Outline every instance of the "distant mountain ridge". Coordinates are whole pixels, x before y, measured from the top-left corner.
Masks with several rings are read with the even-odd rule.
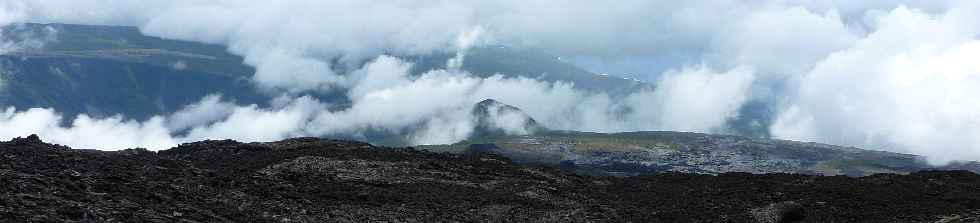
[[[69,117],[85,113],[97,116],[121,114],[127,117],[141,120],[153,115],[171,113],[212,93],[220,93],[226,98],[244,104],[266,104],[272,97],[261,94],[249,80],[256,70],[246,65],[241,57],[228,53],[224,46],[143,36],[135,27],[28,23],[0,28],[9,38],[24,38],[31,35],[16,35],[20,33],[43,33],[50,28],[56,30],[52,41],[47,41],[42,48],[23,50],[0,56],[0,64],[9,72],[0,74],[11,88],[0,91],[0,106],[15,106],[19,108],[50,107],[62,112]],[[596,75],[537,51],[498,47],[477,47],[469,51],[462,69],[481,77],[503,74],[513,77],[520,76],[547,81],[560,81],[572,83],[583,90],[596,91],[607,89],[629,89],[647,86],[643,83],[618,78]],[[426,56],[403,56],[407,60],[417,64],[412,68],[417,72],[443,68],[452,54],[435,52]],[[347,99],[343,92],[325,93],[309,93],[323,101],[345,104]],[[161,95],[160,91],[169,91],[176,96]]]
[[[42,48],[33,48],[0,55],[0,64],[4,69],[0,76],[6,83],[4,88],[0,90],[0,107],[12,106],[22,109],[37,107],[52,108],[69,118],[82,114],[98,117],[110,116],[119,114],[131,119],[144,120],[150,116],[171,113],[199,100],[207,95],[218,93],[238,102],[248,104],[263,104],[271,98],[258,92],[247,79],[255,70],[241,63],[241,58],[226,53],[221,46],[171,40],[145,36],[132,27],[95,26],[56,24],[23,24],[3,27],[4,37],[19,38],[14,33],[37,33],[50,28],[55,30],[54,40],[45,42]]]
[[[980,162],[958,162],[943,166],[933,166],[925,162],[925,158],[920,156],[815,143],[726,135],[661,131],[610,133],[598,133],[552,130],[541,127],[532,127],[536,130],[522,133],[512,133],[495,132],[476,134],[468,140],[450,145],[425,145],[418,148],[432,151],[456,153],[492,153],[504,156],[520,163],[564,168],[584,174],[623,176],[630,176],[672,172],[708,174],[718,174],[732,172],[763,173],[793,173],[802,174],[864,176],[881,173],[908,173],[925,170],[966,170],[980,173]],[[523,114],[519,108],[493,100],[487,100],[478,104],[476,108],[500,108],[514,114]],[[535,126],[533,117],[524,115],[520,120],[524,120],[523,126]],[[478,117],[491,117],[488,115],[478,115]]]
[[[640,90],[655,88],[651,84],[635,80],[613,76],[596,74],[567,62],[560,60],[558,56],[548,54],[539,50],[517,48],[497,45],[499,46],[479,46],[467,51],[465,61],[462,65],[461,69],[480,77],[488,77],[499,74],[509,78],[522,77],[536,79],[547,82],[562,82],[575,84],[575,88],[589,92],[610,94],[615,97],[621,97]],[[409,56],[405,59],[413,62],[417,65],[412,70],[417,73],[433,69],[445,69],[446,61],[456,55],[448,53],[435,52],[425,56]]]

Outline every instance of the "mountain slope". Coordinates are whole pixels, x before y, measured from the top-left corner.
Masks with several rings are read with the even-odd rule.
[[[653,89],[652,85],[640,81],[605,75],[601,75],[585,70],[570,63],[561,60],[557,57],[538,50],[517,48],[505,46],[484,46],[470,49],[467,53],[461,68],[481,77],[488,77],[499,74],[509,78],[522,77],[541,80],[547,82],[562,82],[574,84],[575,88],[594,93],[606,93],[618,98],[643,89]],[[456,55],[436,52],[430,55],[409,57],[407,59],[416,63],[415,72],[421,72],[433,69],[445,69],[446,61]]]
[[[0,56],[0,66],[6,67],[6,73],[2,74],[5,84],[4,89],[0,90],[0,107],[12,106],[22,109],[37,107],[53,108],[71,118],[81,113],[99,117],[121,114],[129,118],[144,120],[152,116],[176,111],[210,94],[221,94],[240,103],[259,104],[265,103],[269,97],[256,92],[247,79],[212,74],[194,70],[176,70],[170,67],[100,58],[54,57],[21,56]]]
[[[0,28],[3,37],[18,41],[29,37],[49,39],[42,47],[25,49],[0,56],[0,77],[8,87],[0,89],[0,107],[15,106],[22,109],[34,107],[51,107],[70,117],[83,113],[98,116],[119,114],[141,120],[154,115],[172,112],[209,94],[221,94],[227,99],[235,100],[242,104],[266,104],[272,97],[260,93],[250,81],[255,69],[242,63],[243,58],[227,53],[224,46],[144,36],[134,27],[57,24],[21,24]],[[578,88],[592,91],[634,89],[645,85],[638,82],[593,74],[537,51],[494,47],[477,47],[468,54],[463,69],[484,77],[503,73],[511,77],[520,76],[547,81],[561,81],[575,84]],[[420,72],[444,67],[451,54],[435,52],[427,56],[403,56],[407,60],[416,62],[415,71]],[[309,93],[321,100],[342,105],[349,102],[343,91],[323,93]]]
[[[41,48],[29,48],[15,52],[14,56],[41,57],[99,58],[130,63],[136,63],[154,65],[164,67],[173,67],[179,62],[183,62],[182,70],[191,70],[213,74],[239,77],[248,76],[255,71],[242,63],[242,58],[231,54],[226,51],[224,46],[185,41],[171,40],[142,35],[136,27],[114,26],[104,26],[61,24],[42,24],[29,23],[18,25],[12,25],[0,28],[5,33],[4,37],[8,37],[15,41],[21,41],[26,38],[38,38],[43,35],[45,40]]]
[[[26,24],[3,27],[4,37],[23,38],[38,35],[12,35],[16,33],[31,33],[54,32],[53,40],[46,41],[42,48],[30,48],[0,56],[0,76],[6,85],[0,91],[0,107],[14,106],[20,109],[38,107],[53,108],[70,118],[82,113],[98,117],[120,114],[129,118],[144,120],[151,116],[173,112],[210,94],[221,94],[240,103],[257,104],[266,103],[270,98],[257,92],[248,79],[254,70],[241,63],[241,58],[226,53],[223,47],[183,41],[166,40],[142,35],[133,27],[88,26],[57,24]]]
[[[451,145],[423,146],[419,148],[434,151],[460,153],[467,153],[471,150],[496,153],[522,163],[535,164],[565,168],[587,174],[632,176],[668,172],[715,174],[731,172],[766,173],[789,173],[833,175],[865,176],[880,173],[908,173],[916,171],[938,169],[980,171],[980,163],[974,162],[955,163],[950,165],[937,167],[926,164],[920,156],[811,143],[735,136],[676,132],[633,132],[608,134],[564,131],[545,131],[527,135],[498,135],[468,140]]]
[[[518,108],[500,102],[492,99],[487,99],[474,105],[471,112],[475,120],[476,127],[470,137],[481,137],[501,135],[520,135],[538,132],[548,130],[531,117]]]
[[[926,163],[924,157],[913,155],[838,146],[824,144],[741,136],[662,131],[602,133],[550,130],[536,125],[533,118],[523,113],[519,108],[488,99],[475,107],[484,110],[503,110],[518,116],[509,123],[519,123],[525,130],[529,125],[536,131],[510,132],[493,132],[473,135],[470,139],[449,145],[423,145],[418,148],[431,151],[466,154],[476,152],[493,153],[507,157],[519,163],[557,167],[592,175],[632,176],[669,172],[717,174],[732,172],[763,173],[794,173],[803,174],[865,176],[881,173],[907,173],[924,170],[965,170],[980,173],[980,162],[958,162],[943,166],[934,166]],[[490,115],[475,115],[491,121]]]
[[[463,221],[576,222],[793,222],[932,222],[943,220],[976,221],[980,215],[980,176],[967,172],[922,172],[905,175],[884,174],[861,178],[771,174],[766,175],[734,174],[708,175],[674,174],[621,178],[580,176],[553,169],[518,166],[499,156],[484,154],[456,155],[431,153],[405,148],[380,148],[358,142],[300,138],[268,143],[242,143],[231,141],[204,141],[157,152],[142,150],[108,151],[78,150],[44,143],[34,136],[0,143],[0,190],[0,221],[11,222],[350,222],[380,221],[399,222]]]

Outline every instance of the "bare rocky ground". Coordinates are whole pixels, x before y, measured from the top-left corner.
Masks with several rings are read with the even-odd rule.
[[[0,222],[440,222],[866,222],[977,222],[980,208],[980,176],[966,171],[927,171],[904,175],[880,174],[864,177],[729,173],[714,176],[682,173],[670,173],[633,177],[604,177],[576,175],[557,169],[516,165],[505,158],[490,154],[443,154],[419,151],[409,148],[382,148],[359,142],[301,138],[269,143],[242,143],[231,141],[208,141],[186,144],[165,151],[128,150],[112,152],[74,149],[44,143],[33,136],[0,143]]]
[[[526,135],[492,135],[464,141],[450,145],[430,145],[418,147],[424,150],[455,153],[478,151],[500,154],[520,164],[560,167],[584,175],[633,176],[672,172],[707,174],[717,174],[733,172],[742,172],[758,174],[775,173],[794,173],[814,175],[843,175],[858,177],[882,173],[906,174],[919,171],[936,170],[966,170],[980,174],[980,163],[973,161],[960,161],[938,166],[928,164],[925,157],[914,155],[805,142],[725,135],[679,132],[645,132],[597,133],[562,131],[544,131]]]

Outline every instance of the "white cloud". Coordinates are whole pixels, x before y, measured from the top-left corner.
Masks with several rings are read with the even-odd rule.
[[[189,105],[171,115],[167,124],[167,128],[176,131],[186,130],[195,126],[212,124],[225,118],[231,114],[237,106],[231,103],[222,101],[222,97],[219,95],[210,95],[203,98],[197,103]]]
[[[12,0],[7,9],[24,15],[15,20],[133,25],[140,26],[146,34],[171,38],[225,44],[235,53],[245,56],[246,62],[258,68],[256,81],[269,88],[287,91],[310,90],[345,84],[345,80],[330,72],[331,59],[337,59],[352,70],[361,62],[384,53],[409,54],[459,50],[461,35],[477,31],[479,39],[544,49],[565,56],[600,56],[610,58],[624,58],[657,55],[673,52],[697,52],[706,56],[720,54],[716,62],[727,67],[712,67],[718,69],[730,69],[740,62],[767,63],[751,65],[765,72],[771,68],[778,71],[796,70],[792,65],[810,63],[814,57],[838,49],[851,39],[841,25],[854,22],[842,20],[835,9],[840,7],[848,18],[871,9],[889,9],[897,7],[898,3],[859,4],[847,2],[798,3],[777,1],[747,3],[742,1],[677,1],[671,2],[636,0],[605,2],[574,1],[557,3],[551,0],[513,0],[485,2],[427,1],[397,2],[368,0],[364,1],[320,1],[298,0],[272,1],[144,1],[54,0],[44,1]],[[941,9],[946,3],[916,4]],[[787,50],[795,53],[791,58],[779,57]],[[643,74],[657,76],[660,71]]]
[[[724,73],[716,73],[704,67],[694,69],[686,69],[679,72],[670,72],[664,75],[658,84],[659,88],[655,91],[644,94],[632,95],[628,100],[637,106],[636,111],[631,117],[631,121],[644,121],[653,122],[658,129],[666,129],[680,131],[713,132],[724,125],[725,121],[737,115],[737,111],[748,98],[749,89],[754,79],[754,73],[749,68],[737,68]]]
[[[529,129],[534,126],[528,126],[529,123],[533,118],[519,111],[506,107],[506,105],[497,103],[492,103],[485,107],[479,109],[484,109],[486,115],[485,120],[490,130],[500,130],[509,135],[526,135],[532,133],[533,129]],[[479,120],[480,117],[474,117],[474,120]]]
[[[664,86],[651,92],[640,92],[626,100],[612,99],[608,95],[581,92],[564,83],[547,83],[525,78],[505,78],[498,76],[480,79],[460,71],[438,70],[423,74],[412,80],[407,73],[409,65],[390,57],[381,57],[355,74],[363,75],[363,80],[377,83],[360,83],[351,92],[354,103],[351,109],[319,116],[320,132],[331,133],[360,129],[389,127],[396,130],[422,123],[451,120],[464,126],[472,126],[471,118],[457,115],[469,113],[475,103],[490,98],[518,107],[547,126],[554,128],[607,132],[658,129],[675,129],[707,132],[719,128],[747,98],[748,86],[752,83],[753,75],[750,70],[741,68],[724,73],[713,73],[705,68],[668,74],[660,84]],[[464,138],[467,134],[454,133],[456,140]],[[623,113],[622,108],[631,108],[631,112]]]
[[[10,138],[24,136],[31,134],[39,134],[46,140],[57,143],[70,145],[77,148],[100,149],[115,149],[141,147],[156,149],[168,148],[176,144],[170,136],[168,131],[163,125],[163,118],[155,117],[145,122],[125,121],[119,116],[102,119],[95,119],[82,115],[73,120],[69,126],[65,127],[60,126],[62,117],[53,110],[36,108],[18,112],[13,108],[7,108],[0,116],[0,131],[0,138]]]
[[[188,68],[188,66],[186,62],[182,60],[181,60],[174,62],[171,67],[173,68],[172,69],[180,71]]]
[[[980,40],[976,39],[980,31],[975,8],[966,8],[935,15],[908,8],[898,8],[876,19],[877,30],[859,41],[854,47],[840,51],[824,59],[797,82],[798,90],[787,104],[785,111],[771,128],[777,137],[852,145],[927,155],[934,164],[961,159],[980,160],[980,98],[980,65],[974,61],[980,54]]]
[[[309,135],[303,132],[313,115],[317,112],[326,110],[323,104],[309,97],[300,97],[291,100],[283,106],[266,109],[259,108],[254,105],[237,107],[223,120],[209,125],[197,126],[189,131],[187,136],[181,139],[185,141],[195,141],[209,139],[233,139],[245,141],[272,141],[290,137]]]
[[[498,76],[482,79],[458,70],[434,70],[415,77],[408,75],[410,64],[393,57],[381,56],[361,69],[350,74],[362,81],[351,92],[353,103],[350,108],[337,111],[327,110],[329,106],[310,97],[279,97],[270,108],[260,108],[255,105],[237,105],[222,101],[220,96],[212,95],[173,114],[140,122],[114,117],[98,120],[83,116],[75,118],[71,127],[58,126],[62,117],[49,109],[33,109],[19,112],[9,109],[0,124],[20,127],[0,131],[0,137],[39,133],[44,139],[71,145],[109,149],[139,146],[161,149],[179,142],[227,138],[245,141],[267,141],[296,136],[349,134],[375,130],[408,135],[414,144],[452,143],[469,137],[475,126],[471,111],[476,103],[488,98],[500,100],[523,109],[546,125],[562,129],[580,129],[605,132],[614,131],[677,128],[695,131],[709,131],[719,127],[745,97],[728,98],[734,95],[742,95],[752,76],[746,70],[734,70],[725,75],[703,70],[688,70],[667,76],[662,84],[669,86],[652,92],[643,92],[627,101],[616,101],[603,94],[581,93],[565,83],[547,83],[525,78],[505,78]],[[503,113],[493,115],[490,120],[506,132],[517,134],[527,133],[523,115]],[[615,108],[634,108],[626,115]],[[683,122],[677,119],[702,119],[697,122]],[[108,136],[121,133],[122,141]],[[654,123],[642,119],[657,119]],[[692,99],[699,103],[685,103]],[[695,114],[684,111],[699,110]],[[653,95],[649,101],[644,95]]]
[[[781,76],[796,74],[809,70],[815,61],[825,57],[833,52],[850,46],[858,37],[844,25],[837,11],[832,10],[822,14],[816,14],[803,7],[792,7],[788,8],[767,8],[751,13],[737,24],[733,25],[729,34],[717,38],[717,47],[714,54],[709,57],[729,66],[748,65],[753,66],[763,74]]]

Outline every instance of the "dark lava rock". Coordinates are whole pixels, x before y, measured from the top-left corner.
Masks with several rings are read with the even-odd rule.
[[[757,221],[761,223],[789,223],[802,221],[805,217],[805,213],[802,206],[798,203],[791,201],[781,202],[772,204],[765,207],[753,210],[752,212]]]
[[[196,142],[157,152],[138,149],[119,151],[74,150],[63,146],[45,144],[35,136],[0,143],[0,222],[413,222],[815,222],[975,222],[980,214],[980,176],[966,171],[931,171],[902,175],[880,174],[862,178],[775,174],[761,175],[730,173],[715,176],[673,173],[625,178],[581,176],[550,168],[519,166],[502,157],[478,153],[463,155],[438,154],[406,148],[382,148],[359,142],[303,138],[267,143],[241,143],[229,140]]]
[[[20,145],[25,145],[38,144],[43,143],[40,139],[36,134],[33,134],[25,138],[18,137],[11,140],[10,143]]]

